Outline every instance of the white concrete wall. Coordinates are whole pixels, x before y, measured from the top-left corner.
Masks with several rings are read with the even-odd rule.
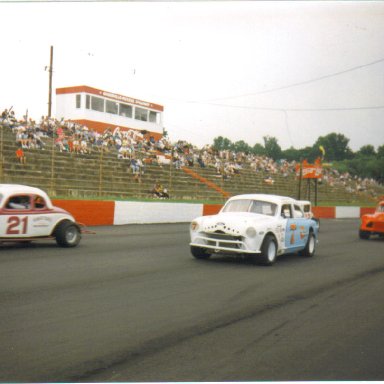
[[[166,223],[189,222],[195,218],[202,215],[203,209],[203,204],[174,203],[160,202],[136,202],[116,201],[115,204],[114,221],[114,225],[151,223]]]
[[[359,207],[338,206],[337,206],[335,210],[335,218],[359,218],[360,216],[360,207]]]

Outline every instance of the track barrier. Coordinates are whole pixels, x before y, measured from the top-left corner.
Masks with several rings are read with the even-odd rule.
[[[53,200],[53,204],[70,212],[78,222],[91,226],[159,223],[176,223],[189,222],[199,216],[216,214],[223,205],[220,204],[175,203],[162,201],[156,202],[109,201],[79,200]],[[374,213],[375,207],[351,207],[339,206],[337,207],[313,207],[314,215],[318,218],[334,218],[338,219],[347,218],[358,218],[367,213]]]

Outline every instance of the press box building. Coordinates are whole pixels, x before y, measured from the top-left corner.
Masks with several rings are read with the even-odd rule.
[[[82,85],[78,86],[59,88],[56,89],[56,119],[61,119],[70,120],[86,126],[101,133],[107,128],[135,129],[141,131],[148,131],[157,140],[162,137],[163,131],[163,106],[149,102]]]

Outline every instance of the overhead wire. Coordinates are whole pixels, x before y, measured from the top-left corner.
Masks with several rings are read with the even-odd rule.
[[[369,63],[368,63],[353,67],[340,71],[325,75],[315,78],[291,84],[284,86],[277,87],[261,91],[249,93],[233,96],[227,96],[222,98],[218,98],[206,100],[207,102],[212,101],[216,101],[232,99],[237,98],[257,95],[270,93],[291,88],[312,83],[316,82],[341,75],[350,72],[370,66],[375,65],[379,63],[384,62],[384,58],[382,58]]]

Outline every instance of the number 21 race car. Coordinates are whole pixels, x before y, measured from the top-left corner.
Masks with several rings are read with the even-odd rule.
[[[60,208],[53,206],[51,200],[45,192],[37,188],[23,185],[9,184],[0,184],[0,243],[9,242],[28,242],[33,240],[46,239],[55,239],[58,245],[64,247],[74,247],[79,244],[81,237],[81,227],[75,220],[72,215]]]

